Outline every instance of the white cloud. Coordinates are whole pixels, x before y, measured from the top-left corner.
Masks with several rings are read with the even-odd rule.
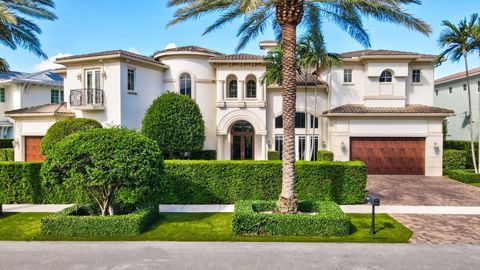
[[[40,71],[52,69],[60,68],[63,66],[61,65],[55,64],[54,61],[58,58],[71,56],[73,54],[63,53],[58,53],[57,55],[49,57],[47,60],[44,60],[40,63],[35,65],[35,71]]]
[[[177,47],[175,43],[170,43],[166,45],[165,49],[172,49]]]
[[[132,53],[139,54],[139,51],[135,48],[131,48],[127,50],[127,51]]]

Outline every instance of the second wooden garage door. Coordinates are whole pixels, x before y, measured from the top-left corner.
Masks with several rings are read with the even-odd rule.
[[[25,148],[25,161],[35,162],[36,161],[41,161],[45,160],[45,158],[40,152],[41,141],[43,137],[39,136],[26,136],[25,138],[24,136]]]
[[[369,174],[424,175],[425,157],[425,138],[365,138],[351,138],[351,160],[360,160],[366,163]]]

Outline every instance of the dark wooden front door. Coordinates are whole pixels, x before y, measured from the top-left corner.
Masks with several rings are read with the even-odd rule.
[[[350,160],[362,160],[368,167],[368,174],[413,175],[424,175],[425,157],[425,138],[356,138],[352,137],[350,140]]]
[[[43,156],[40,152],[40,147],[43,136],[26,136],[25,138],[24,136],[25,154],[25,161],[35,162],[36,161],[43,161],[45,160],[45,156]]]
[[[231,160],[254,160],[254,143],[255,133],[253,127],[249,122],[245,121],[239,121],[231,128]]]

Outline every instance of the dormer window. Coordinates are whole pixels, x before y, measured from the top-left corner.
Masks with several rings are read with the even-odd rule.
[[[388,83],[392,82],[392,75],[390,71],[386,70],[384,70],[381,74],[379,78],[379,82],[384,83]]]
[[[186,73],[182,73],[180,76],[180,93],[184,95],[187,95],[191,97],[192,87],[192,82],[190,74]]]

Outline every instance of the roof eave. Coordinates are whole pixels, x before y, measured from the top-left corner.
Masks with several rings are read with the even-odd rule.
[[[216,64],[265,64],[267,63],[263,60],[208,60],[209,63]]]
[[[454,113],[324,113],[323,116],[326,117],[444,117],[454,116]]]
[[[113,53],[115,54],[103,55],[91,56],[68,58],[62,58],[58,59],[53,63],[60,64],[66,66],[69,64],[73,64],[77,63],[93,61],[100,60],[104,60],[125,59],[137,62],[142,63],[153,66],[165,70],[169,68],[168,65],[166,65],[162,63],[157,63],[133,57],[119,53]]]

